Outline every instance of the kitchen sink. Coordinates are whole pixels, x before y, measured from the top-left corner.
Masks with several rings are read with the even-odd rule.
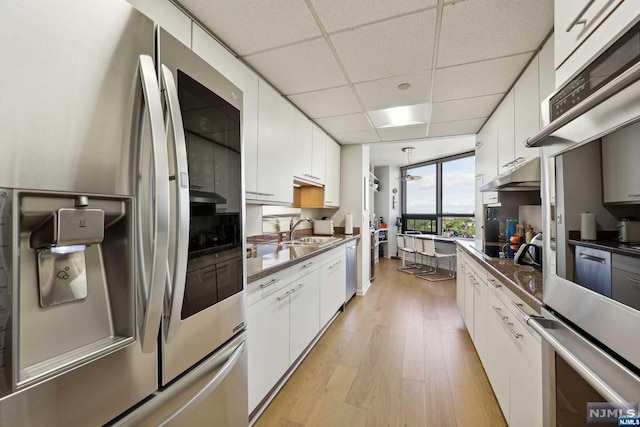
[[[298,239],[280,242],[276,242],[270,243],[274,245],[289,246],[299,246],[319,248],[333,244],[333,243],[344,239],[328,236],[319,237],[317,236],[312,236],[308,237],[302,237]]]

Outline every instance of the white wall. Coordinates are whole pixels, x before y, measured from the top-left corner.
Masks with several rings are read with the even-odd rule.
[[[131,5],[158,24],[183,43],[190,48],[192,47],[192,20],[178,8],[173,4],[167,0],[127,0]]]

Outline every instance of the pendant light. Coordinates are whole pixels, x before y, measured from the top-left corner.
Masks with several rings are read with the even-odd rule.
[[[405,153],[407,153],[407,157],[408,165],[409,167],[411,164],[411,154],[415,149],[415,147],[405,147],[401,150]],[[422,177],[417,175],[412,175],[407,172],[403,177],[404,182],[405,181],[414,181],[422,179]]]

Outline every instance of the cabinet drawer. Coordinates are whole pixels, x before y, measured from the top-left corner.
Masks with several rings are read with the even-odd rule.
[[[533,336],[536,341],[540,342],[540,337],[531,327],[527,325],[524,319],[525,315],[537,315],[537,313],[510,290],[489,273],[487,283],[490,290],[504,305],[509,312],[512,319],[516,319],[520,326],[524,328]]]
[[[247,289],[247,305],[250,306],[288,285],[290,272],[288,268],[248,284]]]

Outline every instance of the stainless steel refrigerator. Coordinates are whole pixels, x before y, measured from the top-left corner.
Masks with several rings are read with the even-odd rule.
[[[1,2],[0,7],[0,279],[0,425],[90,426],[95,425],[247,425],[246,323],[243,244],[242,125],[242,93],[213,68],[123,0]]]

